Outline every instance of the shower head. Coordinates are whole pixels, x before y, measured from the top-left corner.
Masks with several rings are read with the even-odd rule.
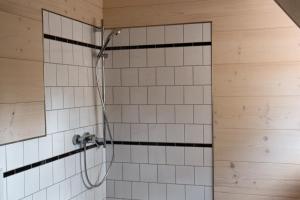
[[[102,57],[104,56],[104,52],[108,44],[113,37],[119,35],[121,31],[121,29],[113,29],[109,34],[106,39],[103,45],[100,50],[100,51],[97,56],[98,57]]]

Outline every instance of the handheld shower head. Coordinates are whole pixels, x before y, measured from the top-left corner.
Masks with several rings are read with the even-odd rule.
[[[97,56],[98,57],[103,57],[104,55],[104,51],[106,48],[111,39],[115,36],[119,35],[121,31],[121,29],[113,29],[109,34],[106,39],[103,46],[101,47],[100,51]]]

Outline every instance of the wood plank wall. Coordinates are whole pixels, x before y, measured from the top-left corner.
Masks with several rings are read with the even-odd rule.
[[[42,9],[46,9],[81,21],[90,24],[99,26],[102,18],[102,0],[21,0],[0,0],[0,97],[0,144],[38,136],[45,134],[44,88],[43,77],[43,46],[42,23]]]
[[[215,200],[277,200],[300,199],[300,41],[300,31],[296,26],[272,0],[140,0],[104,0],[104,13],[105,25],[111,27],[125,27],[192,22],[213,21],[213,80],[214,144],[214,178]]]

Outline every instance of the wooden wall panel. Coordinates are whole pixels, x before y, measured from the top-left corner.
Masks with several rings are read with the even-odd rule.
[[[299,163],[300,149],[300,95],[300,31],[273,0],[186,0],[104,0],[104,11],[105,25],[112,27],[123,27],[196,22],[212,21],[213,27],[212,47],[213,61],[214,152],[214,194],[215,200],[281,200],[300,199]]]

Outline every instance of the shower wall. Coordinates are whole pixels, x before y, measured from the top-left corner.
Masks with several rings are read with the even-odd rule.
[[[100,200],[105,198],[106,186],[105,184],[98,188],[91,190],[86,190],[80,176],[80,159],[77,147],[72,144],[72,136],[75,134],[82,134],[85,132],[97,133],[102,134],[102,113],[100,108],[95,86],[94,65],[95,60],[93,58],[95,52],[91,47],[95,44],[99,44],[100,40],[100,34],[94,34],[94,27],[44,10],[43,15],[44,43],[44,75],[47,136],[21,142],[0,146],[0,167],[5,172],[4,185],[4,192],[3,196],[4,200],[18,200],[22,199],[31,200],[93,200],[95,199]],[[88,172],[94,180],[105,157],[103,148],[93,148],[87,151],[87,163],[89,170]],[[104,173],[104,166],[102,173]]]
[[[211,77],[211,23],[196,23],[194,24],[185,24],[128,28],[121,29],[121,34],[115,37],[110,45],[110,51],[105,52],[109,55],[106,61],[106,99],[108,116],[113,132],[115,143],[115,160],[107,181],[107,196],[109,200],[118,199],[163,200],[212,200],[212,124]],[[108,161],[111,156],[111,149],[106,156]]]

